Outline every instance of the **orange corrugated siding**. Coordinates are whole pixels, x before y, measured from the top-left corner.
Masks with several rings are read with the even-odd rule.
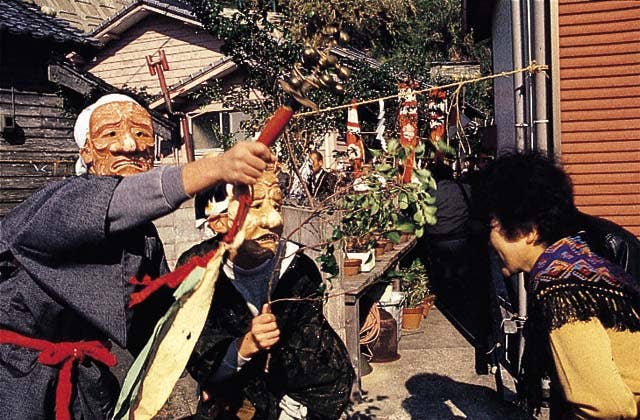
[[[640,1],[632,0],[619,1],[559,0],[559,22],[562,160],[575,185],[576,205],[585,212],[612,220],[640,237]]]

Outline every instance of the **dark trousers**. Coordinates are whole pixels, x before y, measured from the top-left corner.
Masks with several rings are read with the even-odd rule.
[[[472,237],[454,237],[450,239],[442,238],[427,238],[424,249],[430,270],[431,282],[441,309],[456,327],[474,347],[476,351],[476,372],[481,373],[487,373],[487,345],[490,341],[489,278],[488,249],[487,243],[477,240]]]

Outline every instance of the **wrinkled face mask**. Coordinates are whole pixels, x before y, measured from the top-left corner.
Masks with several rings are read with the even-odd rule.
[[[238,251],[238,256],[252,257],[254,263],[262,262],[270,258],[275,254],[283,229],[283,221],[281,213],[282,199],[282,193],[275,172],[271,171],[265,171],[258,181],[252,188],[252,204],[242,228],[245,234],[245,240]],[[229,202],[229,218],[230,224],[235,218],[239,204],[235,195]]]
[[[88,167],[88,172],[95,175],[115,175],[126,176],[148,171],[153,165],[153,156],[154,142],[152,122],[150,115],[146,110],[137,104],[130,102],[113,102],[99,106],[91,115],[89,122],[89,132],[86,145],[80,153]]]

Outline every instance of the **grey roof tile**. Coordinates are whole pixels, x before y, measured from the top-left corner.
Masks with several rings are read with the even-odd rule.
[[[131,2],[131,0],[28,0],[40,6],[45,6],[57,13],[57,16],[67,21],[71,26],[79,29],[85,32],[89,32],[104,20],[110,17],[120,9]],[[87,13],[97,16],[97,18],[88,18]]]
[[[84,36],[83,33],[73,28],[64,20],[42,13],[39,7],[33,4],[18,0],[3,0],[0,6],[0,31],[7,31],[12,34],[29,36],[37,39],[48,40],[55,43],[69,43],[81,46],[96,46],[100,43],[95,39]]]
[[[134,0],[109,18],[104,21],[90,32],[91,35],[95,35],[115,21],[126,14],[139,5],[149,5],[165,11],[174,13],[177,15],[194,20],[198,20],[189,1],[187,0]]]

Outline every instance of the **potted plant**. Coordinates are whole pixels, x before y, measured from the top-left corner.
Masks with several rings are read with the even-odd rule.
[[[382,256],[385,252],[386,244],[379,239],[376,239],[375,242],[375,256],[378,257]]]
[[[375,254],[374,252],[375,242],[372,235],[364,224],[359,221],[352,225],[356,227],[345,231],[349,234],[344,239],[345,262],[350,259],[358,259],[361,261],[360,272],[370,272],[375,266]]]
[[[422,299],[421,305],[423,309],[423,318],[426,318],[431,309],[434,305],[436,296],[429,291],[427,295]]]
[[[417,258],[409,267],[402,268],[396,271],[389,272],[389,276],[399,278],[401,289],[405,295],[403,314],[402,328],[407,330],[418,329],[424,314],[423,300],[430,295],[429,280],[428,275],[424,266]]]
[[[412,262],[410,267],[406,269],[407,273],[408,283],[407,287],[413,288],[413,293],[416,294],[415,299],[419,299],[422,296],[418,304],[423,310],[423,318],[426,318],[430,310],[434,306],[436,296],[432,293],[429,276],[426,268],[422,262],[418,259],[417,259]]]
[[[358,178],[350,188],[333,202],[328,204],[330,213],[335,211],[340,215],[339,222],[333,232],[332,241],[341,241],[341,248],[348,252],[354,252],[353,244],[360,244],[359,252],[371,251],[381,239],[388,239],[393,243],[386,246],[385,251],[392,249],[393,245],[400,243],[403,233],[423,237],[425,225],[436,223],[435,212],[435,198],[428,192],[435,189],[435,181],[427,169],[414,168],[412,183],[400,183],[402,169],[397,165],[412,151],[402,145],[396,140],[388,140],[387,150],[384,154],[372,151],[378,162],[371,173]],[[335,267],[330,261],[334,250],[333,243],[325,247],[324,255],[318,257],[322,266]],[[415,149],[416,159],[424,157],[425,148],[422,144]],[[365,261],[370,258],[357,256]],[[375,258],[372,251],[370,257]]]

